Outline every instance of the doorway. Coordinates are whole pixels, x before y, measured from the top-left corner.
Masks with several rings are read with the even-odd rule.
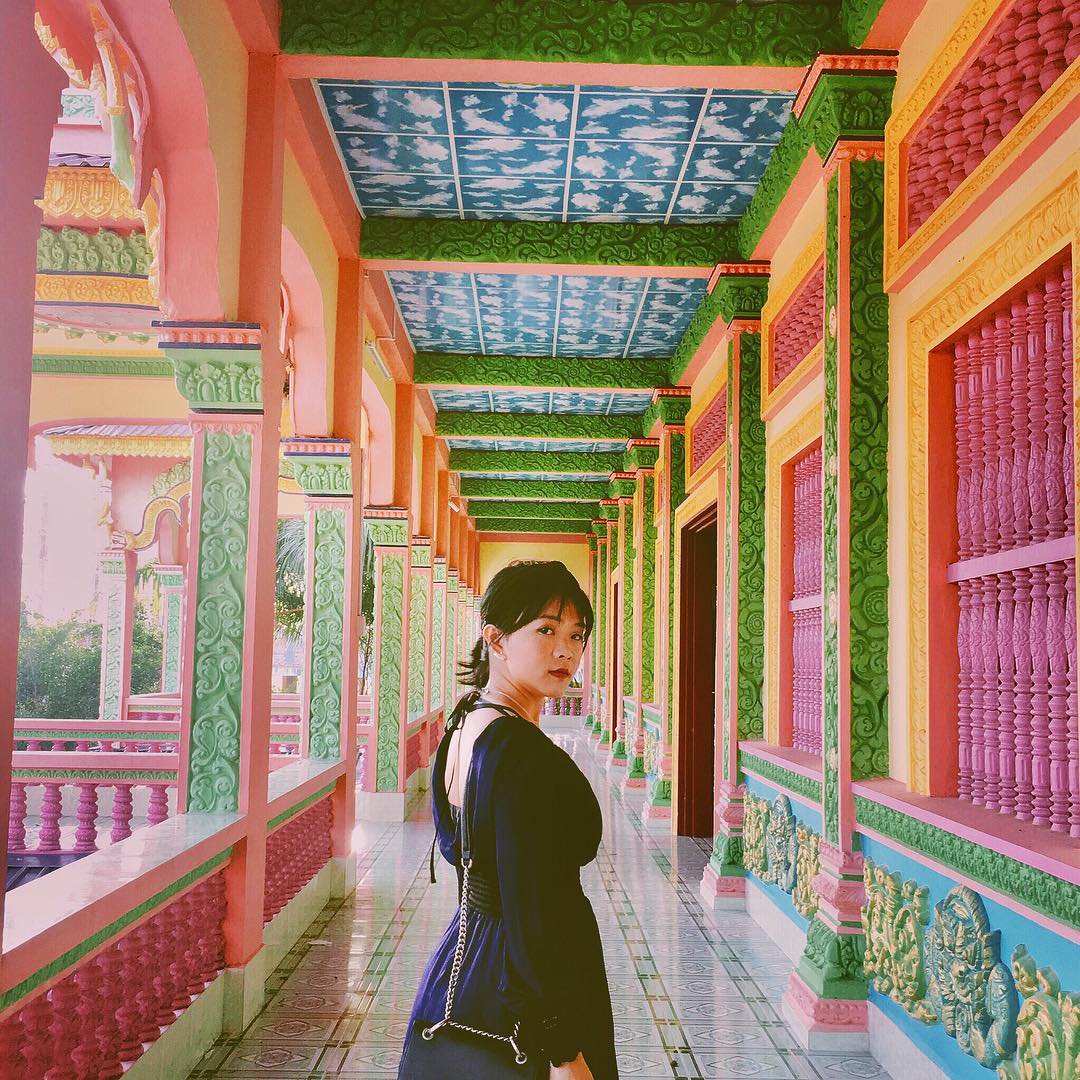
[[[679,686],[676,835],[712,838],[714,819],[714,784],[716,692],[717,582],[718,542],[717,509],[715,503],[683,528],[681,543]]]

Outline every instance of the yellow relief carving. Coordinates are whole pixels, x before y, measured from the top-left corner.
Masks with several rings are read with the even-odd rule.
[[[108,456],[171,458],[191,457],[192,448],[191,438],[187,436],[94,436],[55,435],[47,437],[54,455],[75,457]]]
[[[1080,60],[1075,61],[961,184],[947,198],[911,237],[905,239],[900,236],[900,212],[905,190],[905,142],[934,105],[1001,6],[1001,0],[972,0],[950,33],[914,90],[893,112],[885,128],[885,209],[884,275],[887,288],[918,259],[943,232],[1012,165],[1034,138],[1066,109],[1072,107],[1080,85]]]
[[[774,288],[770,288],[768,298],[762,308],[761,319],[761,352],[760,387],[761,415],[764,420],[769,416],[788,392],[787,388],[798,384],[808,371],[821,364],[823,356],[823,348],[820,342],[788,375],[780,385],[770,389],[773,362],[771,352],[772,325],[815,266],[824,256],[824,227],[817,230],[809,243],[798,256],[787,274]]]
[[[818,909],[819,898],[813,883],[820,870],[820,836],[801,822],[796,827],[797,854],[796,859],[797,869],[795,887],[792,896],[794,908],[805,918],[812,920]]]
[[[96,304],[156,308],[158,303],[147,278],[84,274],[37,274],[35,284],[35,301],[49,303]]]
[[[929,795],[930,719],[928,689],[928,618],[929,557],[927,539],[928,503],[928,386],[930,353],[998,297],[1009,290],[1065,246],[1073,244],[1074,264],[1080,249],[1077,224],[1080,219],[1080,177],[1074,174],[1014,223],[1005,228],[988,248],[964,261],[962,272],[907,322],[907,402],[909,595],[909,661],[910,785],[913,790]]]
[[[864,863],[864,882],[868,901],[861,914],[865,943],[864,970],[877,991],[887,995],[911,1015],[928,1024],[937,1019],[932,1011],[926,1008],[927,980],[924,934],[930,918],[929,891],[912,880],[903,881],[899,873],[890,873],[886,868],[866,859]]]
[[[36,204],[42,208],[45,219],[83,219],[121,224],[137,225],[141,216],[131,203],[129,192],[109,170],[90,167],[53,167],[48,170],[43,196]]]
[[[151,500],[145,508],[141,527],[139,533],[124,532],[127,550],[140,550],[150,545],[156,535],[158,522],[165,513],[172,513],[178,522],[182,521],[182,513],[180,504],[176,499],[165,496]],[[190,482],[184,485],[190,492]]]
[[[1017,945],[1011,957],[1012,971],[1016,986],[1024,1000],[1017,1019],[1015,1058],[997,1067],[998,1080],[1071,1080],[1080,1074],[1080,992],[1062,992],[1058,976],[1052,967],[1038,968],[1024,945]]]
[[[765,715],[766,741],[775,744],[779,743],[781,645],[780,640],[780,605],[784,602],[780,594],[780,575],[783,537],[781,515],[783,466],[821,437],[823,420],[822,404],[820,400],[809,408],[774,440],[766,443],[766,506],[765,661],[764,684],[766,688]]]
[[[763,880],[768,864],[766,841],[770,812],[769,803],[748,791],[744,799],[743,849],[744,868]]]

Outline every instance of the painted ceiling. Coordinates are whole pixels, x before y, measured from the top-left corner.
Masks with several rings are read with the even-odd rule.
[[[531,480],[545,482],[582,481],[607,481],[611,475],[607,472],[597,473],[538,473],[525,471],[507,472],[483,472],[466,470],[460,472],[460,477],[490,480],[521,480],[524,473]]]
[[[396,270],[387,273],[414,348],[425,351],[498,355],[643,358],[671,356],[707,288],[703,279],[542,274],[464,273]]]
[[[558,221],[713,222],[737,218],[746,207],[789,115],[793,94],[739,91],[437,83],[322,82],[317,86],[363,215],[522,219]]]
[[[587,415],[636,415],[644,413],[651,403],[652,391],[634,392],[621,391],[612,393],[569,390],[444,390],[437,389],[429,391],[437,409],[444,411],[492,412],[532,414],[569,413]]]
[[[597,453],[617,453],[625,450],[626,440],[562,440],[516,439],[493,437],[448,437],[446,441],[450,449],[546,452]]]

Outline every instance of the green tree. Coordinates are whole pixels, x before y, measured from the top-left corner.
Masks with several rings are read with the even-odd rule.
[[[132,629],[131,694],[159,693],[161,686],[161,672],[163,657],[163,635],[160,626],[154,621],[144,606],[137,604]]]
[[[289,641],[298,641],[303,634],[306,581],[306,538],[307,524],[304,518],[278,519],[277,526],[275,619],[277,629]]]

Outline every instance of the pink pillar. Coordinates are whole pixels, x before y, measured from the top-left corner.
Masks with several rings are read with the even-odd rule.
[[[102,628],[99,720],[117,724],[126,720],[130,690],[132,635],[134,612],[134,583],[136,556],[135,551],[116,549],[103,552],[99,557],[98,608]]]
[[[66,76],[40,45],[34,32],[34,0],[10,0],[0,6],[0,38],[5,44],[5,61],[0,76],[5,117],[4,128],[5,162],[0,172],[0,199],[4,223],[4,258],[0,262],[0,326],[5,327],[2,344],[4,393],[0,397],[0,458],[6,465],[0,472],[0,515],[5,523],[7,541],[0,550],[0,764],[0,854],[6,863],[7,822],[18,643],[25,464],[29,421],[33,316],[37,242],[42,214],[33,201],[43,194],[53,124],[59,112],[59,93],[67,84]],[[3,898],[0,893],[0,924]]]

